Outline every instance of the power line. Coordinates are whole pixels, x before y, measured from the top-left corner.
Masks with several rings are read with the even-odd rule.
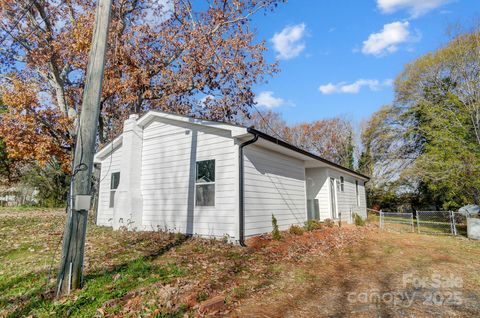
[[[284,138],[273,129],[268,122],[261,113],[255,105],[252,105],[257,112],[261,118],[265,123],[270,130],[280,139],[283,140]]]
[[[10,34],[11,37],[11,32],[15,29],[31,8],[34,5],[35,1],[36,0],[32,0],[28,6],[21,15],[10,29],[9,31],[7,30],[5,30],[7,33],[0,42],[0,46],[1,46]]]
[[[46,23],[46,20],[52,16],[58,8],[66,2],[66,0],[62,0],[60,3],[55,6],[45,18],[42,18],[42,21],[39,23]],[[29,40],[28,39],[36,30],[37,29],[33,29],[25,38],[25,40]]]
[[[40,26],[40,24],[46,23],[46,20],[52,16],[58,8],[66,2],[66,0],[63,0],[53,8],[45,17],[46,18],[42,18],[38,26]],[[24,40],[28,40],[28,38],[38,29],[33,29],[32,31],[27,34],[24,38],[26,39]],[[11,31],[5,31],[9,34],[7,35],[11,35]],[[0,43],[0,46],[6,38],[6,36]],[[32,3],[33,6],[33,4],[35,0]],[[27,12],[29,10],[28,8]],[[13,27],[12,30],[14,29]]]

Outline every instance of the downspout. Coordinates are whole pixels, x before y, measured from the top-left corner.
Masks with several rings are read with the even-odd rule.
[[[243,143],[239,145],[239,243],[241,246],[245,246],[245,217],[244,196],[244,167],[243,152],[243,148],[248,145],[255,143],[259,139],[259,135],[254,133],[254,138]]]

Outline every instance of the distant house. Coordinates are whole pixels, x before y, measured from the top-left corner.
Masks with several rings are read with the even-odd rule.
[[[9,187],[5,186],[0,186],[0,206],[11,206],[30,205],[34,205],[38,203],[37,195],[40,192],[36,189],[19,183],[14,186]]]
[[[342,219],[349,221],[353,212],[366,218],[366,201],[364,184],[368,177],[319,157],[257,130],[234,125],[151,111],[140,118],[133,114],[124,124],[123,133],[95,155],[95,162],[101,165],[97,219],[99,225],[112,226],[116,229],[124,226],[131,229],[148,230],[162,229],[204,236],[228,236],[233,240],[242,243],[246,237],[271,231],[271,214],[277,218],[280,229],[285,229],[294,224],[301,224],[310,219]]]

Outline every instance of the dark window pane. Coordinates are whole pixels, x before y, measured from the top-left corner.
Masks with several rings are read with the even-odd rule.
[[[120,178],[120,172],[115,172],[111,174],[111,189],[117,189],[119,184]]]
[[[110,194],[109,207],[112,208],[114,207],[114,203],[115,193],[117,191],[110,191]]]
[[[214,206],[215,204],[215,184],[197,184],[196,187],[196,205],[199,206]]]
[[[206,160],[204,161],[198,161],[196,164],[196,182],[198,183],[215,182],[215,160]]]

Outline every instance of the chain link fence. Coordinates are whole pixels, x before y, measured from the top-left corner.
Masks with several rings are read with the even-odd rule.
[[[468,216],[463,213],[450,211],[416,211],[412,213],[391,212],[387,212],[371,210],[369,213],[378,219],[380,229],[401,232],[415,232],[423,234],[462,236],[467,236],[467,218],[479,218],[480,216]]]
[[[456,235],[454,212],[450,211],[416,211],[416,215],[417,231],[419,233],[441,235]]]
[[[455,230],[455,235],[467,236],[467,216],[464,214],[457,212],[453,212],[453,219]],[[476,217],[474,216],[469,216],[472,217]]]
[[[389,212],[385,212],[381,211],[379,213],[380,228],[383,230],[389,230],[399,232],[414,232],[415,228],[413,214],[411,213]]]

